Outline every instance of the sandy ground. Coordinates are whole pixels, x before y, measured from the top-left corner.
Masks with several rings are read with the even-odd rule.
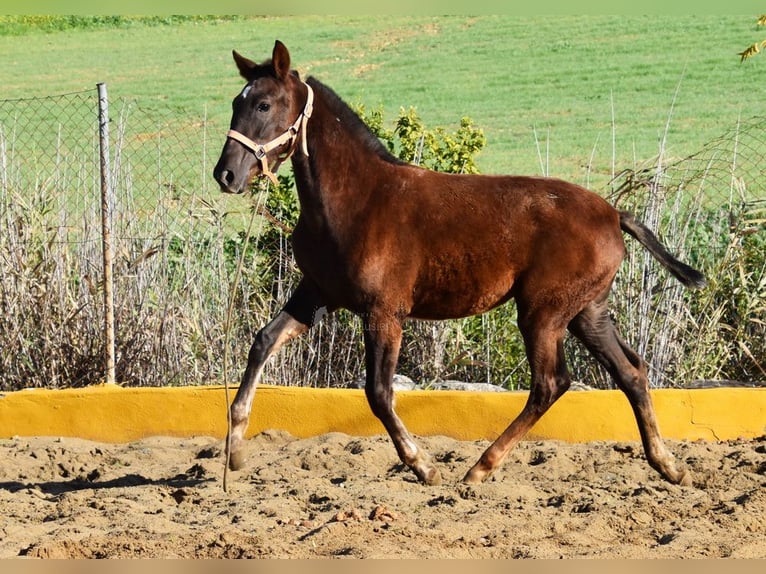
[[[441,436],[420,439],[439,463],[446,483],[437,487],[422,486],[399,463],[388,437],[359,438],[336,433],[298,440],[282,432],[267,431],[248,442],[249,460],[243,471],[229,474],[229,493],[222,490],[221,441],[206,437],[187,439],[156,437],[128,444],[107,444],[67,438],[21,437],[0,441],[0,559],[18,556],[48,558],[152,557],[156,558],[287,557],[541,558],[574,557],[619,558],[766,557],[766,438],[715,443],[667,441],[672,451],[696,473],[693,488],[667,484],[646,464],[640,444],[609,442],[570,444],[548,441],[522,443],[487,484],[469,487],[458,482],[488,443],[462,442]]]

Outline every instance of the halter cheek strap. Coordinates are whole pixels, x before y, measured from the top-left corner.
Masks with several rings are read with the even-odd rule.
[[[262,175],[268,177],[277,187],[278,181],[268,164],[267,154],[277,148],[287,143],[291,144],[288,152],[279,156],[274,166],[274,171],[278,170],[279,166],[295,152],[297,135],[301,134],[301,147],[304,154],[309,155],[306,138],[307,123],[313,113],[313,90],[308,84],[304,84],[307,89],[307,101],[303,110],[294,123],[281,135],[264,144],[258,144],[246,136],[235,130],[231,129],[227,132],[227,137],[237,141],[252,152],[261,165]]]

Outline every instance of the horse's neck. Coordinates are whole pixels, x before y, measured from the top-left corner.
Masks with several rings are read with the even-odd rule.
[[[302,213],[307,223],[324,228],[341,225],[355,212],[367,204],[366,195],[374,190],[363,181],[363,170],[353,169],[364,162],[376,160],[375,154],[361,141],[354,141],[359,135],[343,129],[336,114],[317,97],[314,112],[306,127],[309,158],[298,149],[293,157],[293,167]]]

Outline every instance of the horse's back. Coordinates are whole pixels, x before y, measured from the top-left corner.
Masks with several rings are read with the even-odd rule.
[[[418,182],[414,189],[405,191],[402,198],[392,203],[391,208],[396,212],[409,211],[410,232],[414,232],[424,244],[431,244],[438,252],[451,245],[465,249],[482,249],[498,256],[507,251],[516,266],[525,264],[530,255],[537,259],[541,249],[560,251],[621,246],[622,240],[618,211],[599,195],[580,186],[554,178],[514,176],[452,175],[431,173],[431,182]]]
[[[400,230],[399,253],[416,268],[413,295],[415,312],[419,317],[462,316],[484,312],[514,297],[528,299],[533,291],[561,292],[570,291],[589,292],[607,287],[624,255],[624,248],[617,211],[598,195],[579,186],[558,179],[520,176],[454,176],[429,172],[418,174],[420,181],[405,193],[409,206],[398,203],[393,207],[399,211],[412,210],[407,230]]]

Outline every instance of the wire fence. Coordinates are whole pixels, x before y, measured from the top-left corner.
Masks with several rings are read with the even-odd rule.
[[[2,260],[0,283],[2,301],[0,375],[3,387],[44,386],[46,381],[97,381],[102,364],[93,360],[94,352],[100,357],[97,334],[89,331],[89,321],[98,319],[99,311],[84,304],[90,285],[95,295],[101,270],[98,198],[99,161],[94,90],[48,98],[0,102],[0,256]],[[76,284],[69,284],[74,276],[82,280]]]
[[[630,331],[637,339],[639,352],[652,358],[650,364],[657,377],[666,379],[668,373],[701,384],[708,380],[730,380],[763,385],[766,381],[766,177],[766,117],[755,117],[739,123],[690,156],[670,162],[661,157],[655,159],[642,169],[623,172],[615,179],[610,199],[618,205],[623,202],[639,212],[649,225],[661,231],[673,250],[705,272],[710,285],[702,294],[689,296],[668,277],[646,272],[651,269],[647,254],[632,253],[629,258],[628,273],[621,277],[620,302],[631,320]]]
[[[299,275],[290,256],[289,231],[279,227],[280,213],[218,192],[210,175],[227,126],[211,125],[202,106],[197,116],[159,109],[145,109],[135,100],[111,99],[108,177],[111,190],[116,381],[130,385],[184,385],[222,382],[226,309],[237,260],[246,249],[246,266],[234,294],[237,312],[231,335],[231,372],[240,372],[254,334],[285,302]],[[669,164],[659,157],[642,169],[623,172],[604,193],[616,204],[634,209],[678,255],[706,271],[712,285],[701,294],[686,293],[629,241],[629,260],[616,281],[614,313],[623,333],[648,360],[656,386],[688,386],[696,380],[737,380],[755,384],[766,383],[766,265],[764,257],[766,118],[757,118],[741,124],[689,158]],[[105,381],[104,275],[97,89],[53,97],[0,101],[0,391],[32,387],[77,387]],[[516,387],[526,368],[522,345],[513,328],[513,310],[506,307],[482,317],[440,324],[416,323],[408,327],[399,368],[416,379],[458,378]],[[342,312],[281,353],[268,368],[267,383],[346,387],[361,376],[361,325],[351,316]],[[575,378],[596,386],[608,386],[607,378],[570,342]],[[261,212],[252,243],[244,246],[244,232],[252,208]]]
[[[104,324],[103,315],[104,265],[102,256],[101,191],[98,94],[97,89],[54,97],[0,101],[0,242],[2,302],[0,376],[1,388],[80,386],[104,381]],[[194,261],[189,245],[195,244],[200,251],[223,232],[216,208],[223,200],[210,201],[206,118],[202,109],[198,117],[181,121],[167,110],[145,110],[135,101],[120,99],[111,104],[109,180],[114,257],[117,380],[134,384],[177,384],[215,379],[212,356],[196,357],[208,332],[216,333],[219,315],[215,306],[197,307],[189,299],[199,293],[202,272],[209,261]],[[218,299],[225,290],[225,275],[212,291]],[[179,313],[180,307],[191,303],[196,314]]]

